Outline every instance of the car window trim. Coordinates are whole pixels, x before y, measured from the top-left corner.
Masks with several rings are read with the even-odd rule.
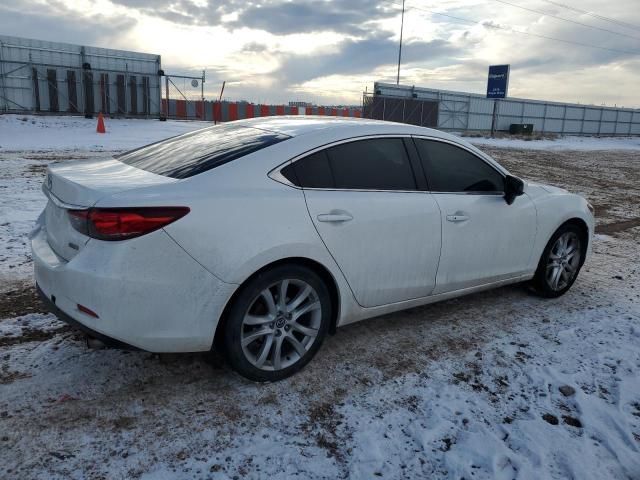
[[[320,191],[380,192],[399,193],[424,193],[427,191],[421,189],[417,174],[413,165],[410,152],[405,143],[405,139],[411,139],[411,134],[370,134],[349,138],[327,143],[309,150],[292,158],[272,169],[268,174],[270,178],[278,182],[299,190]],[[346,143],[351,143],[357,141],[383,138],[395,138],[403,140],[403,145],[413,176],[416,188],[411,190],[383,189],[359,189],[337,188],[302,187],[294,184],[281,174],[281,170],[285,167],[323,150]]]
[[[413,140],[419,139],[431,141],[436,141],[442,143],[446,143],[462,149],[481,161],[492,169],[497,173],[505,180],[508,173],[506,173],[500,170],[494,165],[466,146],[447,139],[423,135],[411,135]],[[444,191],[435,191],[429,190],[429,193],[434,194],[446,194],[469,195],[481,195],[504,196],[504,190],[500,191],[452,191],[448,192]],[[428,175],[423,167],[423,172],[426,178],[427,184],[429,181]],[[420,155],[418,148],[416,144],[416,153]]]

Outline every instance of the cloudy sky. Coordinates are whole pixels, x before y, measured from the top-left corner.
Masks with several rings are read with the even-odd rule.
[[[226,79],[225,98],[270,102],[298,100],[335,104],[360,102],[362,91],[372,89],[374,81],[395,82],[402,0],[237,0],[223,1],[199,0],[0,0],[0,34],[149,52],[162,55],[163,66],[166,72],[184,73],[207,69],[206,96],[213,96]],[[406,5],[401,84],[484,93],[488,64],[511,63],[510,96],[585,103],[640,107],[640,0],[406,0]],[[593,48],[541,38],[548,37],[602,47]],[[579,11],[579,9],[617,20],[616,24]],[[553,17],[559,17],[598,28],[589,28]],[[527,7],[529,11],[505,3]]]

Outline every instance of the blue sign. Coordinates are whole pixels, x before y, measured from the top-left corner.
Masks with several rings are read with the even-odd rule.
[[[495,65],[489,67],[487,90],[487,98],[505,98],[507,95],[508,89],[510,65]]]

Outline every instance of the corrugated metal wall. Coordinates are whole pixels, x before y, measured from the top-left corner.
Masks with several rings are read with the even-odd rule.
[[[509,126],[514,123],[527,123],[534,124],[534,132],[583,135],[640,135],[640,110],[531,100],[510,98],[497,100],[497,130],[509,130]],[[475,94],[413,87],[376,82],[374,86],[374,94],[394,98],[412,98],[439,102],[438,128],[444,130],[469,131],[491,131],[494,100]]]
[[[101,111],[113,115],[142,116],[158,116],[160,112],[160,56],[142,53],[83,46],[0,35],[0,112],[43,112],[95,114]]]

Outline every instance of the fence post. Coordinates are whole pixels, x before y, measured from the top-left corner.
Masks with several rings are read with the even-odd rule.
[[[37,73],[37,69],[33,66],[31,53],[29,53],[29,65],[31,73],[32,83],[32,103],[31,107],[32,113],[40,110],[39,101],[38,82]]]
[[[495,133],[496,128],[497,112],[497,106],[498,100],[494,98],[493,109],[492,117],[491,130],[491,135],[490,133],[491,138],[493,138]]]
[[[564,135],[565,127],[565,123],[567,110],[567,106],[565,105],[564,104],[564,109],[562,121],[561,131],[561,135]]]
[[[157,97],[159,109],[159,117],[161,118],[163,113],[162,110],[162,87],[160,73],[161,69],[160,56],[156,60],[156,66],[157,72],[156,70],[157,84],[157,92],[158,97]],[[149,116],[151,116],[151,104],[149,110]],[[151,97],[151,95],[148,96]],[[167,107],[168,109],[168,104]]]
[[[617,129],[618,125],[619,111],[616,106],[616,114],[614,128],[614,133],[613,131],[614,136],[617,136]]]
[[[547,114],[548,106],[547,102],[546,104],[545,102],[544,107],[542,122],[542,128],[541,133],[544,134],[545,130]]]
[[[4,100],[3,110],[8,112],[9,108],[9,102],[6,89],[5,83],[3,53],[3,49],[4,47],[2,42],[0,40],[0,78],[2,90],[2,96]]]
[[[582,117],[580,134],[583,135],[584,135],[584,125],[586,114],[586,106],[584,106],[583,109],[583,113]]]
[[[602,122],[603,117],[604,107],[601,107],[600,111],[600,115],[598,127],[598,136],[601,134]]]

